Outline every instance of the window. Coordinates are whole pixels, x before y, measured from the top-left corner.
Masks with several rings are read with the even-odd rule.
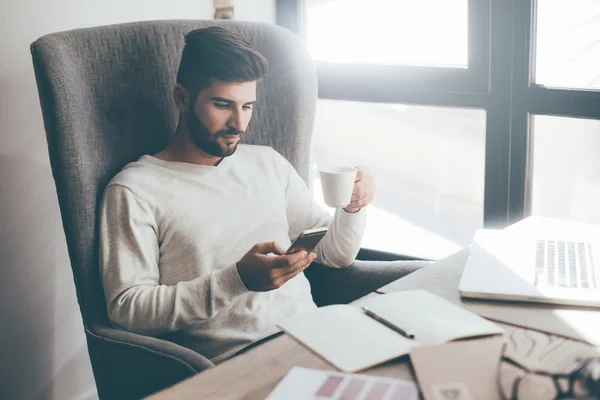
[[[332,1],[306,0],[307,16],[306,20],[307,45],[310,53],[315,60],[337,63],[348,63],[386,65],[411,65],[453,67],[468,68],[468,19],[467,0],[423,0],[416,2],[412,0],[338,0]],[[431,13],[431,9],[436,9],[437,13]]]
[[[534,135],[533,150],[533,177],[532,214],[589,222],[600,224],[600,160],[598,156],[600,149],[600,121],[548,116],[535,116],[533,126]]]
[[[600,1],[588,0],[539,0],[537,11],[536,76],[535,82],[550,87],[600,89],[600,72],[598,68],[600,61]]]
[[[468,245],[476,229],[483,227],[484,168],[485,162],[485,114],[484,110],[343,101],[321,99],[318,104],[313,137],[313,183],[314,197],[327,211],[334,212],[323,204],[317,166],[330,165],[366,165],[376,179],[377,191],[375,200],[369,207],[369,219],[363,243],[364,247],[386,251],[398,252],[431,259],[439,259]]]
[[[595,155],[600,149],[600,73],[596,68],[600,59],[600,0],[426,0],[419,1],[393,0],[277,0],[278,22],[298,33],[305,41],[316,63],[319,81],[319,98],[313,144],[316,163],[354,163],[361,159],[370,166],[379,184],[363,246],[438,259],[469,243],[477,227],[502,228],[532,213],[599,222],[597,210],[600,174]],[[386,145],[379,146],[370,137],[384,137]],[[383,222],[394,227],[376,234]],[[346,143],[346,135],[356,138]]]
[[[399,99],[397,90],[441,90],[460,93],[469,92],[485,93],[488,89],[489,51],[489,24],[490,0],[422,0],[418,2],[405,0],[277,0],[278,23],[300,33],[316,63],[320,79],[320,96],[324,98],[336,98],[371,101],[387,98]],[[373,93],[373,86],[378,86],[378,94]],[[353,82],[353,86],[348,88],[348,81]],[[372,77],[379,77],[375,84]]]

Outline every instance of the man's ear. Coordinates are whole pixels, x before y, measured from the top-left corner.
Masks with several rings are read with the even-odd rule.
[[[189,92],[180,84],[176,84],[173,90],[173,97],[175,101],[177,109],[181,113],[187,112],[190,104],[190,99]]]

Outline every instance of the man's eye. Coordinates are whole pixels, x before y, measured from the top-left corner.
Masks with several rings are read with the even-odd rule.
[[[242,107],[243,109],[250,110],[252,109],[252,106],[250,105],[246,105]]]
[[[219,108],[224,109],[228,107],[228,104],[226,103],[214,103],[217,108]]]

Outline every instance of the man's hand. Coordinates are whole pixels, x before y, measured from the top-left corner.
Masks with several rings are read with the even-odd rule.
[[[357,212],[362,208],[370,204],[374,197],[375,191],[375,187],[374,178],[368,174],[368,170],[366,167],[358,166],[351,201],[349,205],[344,208],[347,212],[353,213]]]
[[[279,288],[289,280],[307,268],[317,255],[311,251],[308,255],[306,251],[300,251],[286,256],[279,246],[274,242],[255,244],[244,256],[237,264],[238,273],[242,281],[248,290],[261,292],[268,291]]]

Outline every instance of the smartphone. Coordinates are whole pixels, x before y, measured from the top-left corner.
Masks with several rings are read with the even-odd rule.
[[[325,235],[328,230],[327,226],[322,228],[311,229],[303,231],[287,250],[285,254],[291,254],[303,250],[307,251],[308,254],[314,249],[319,242]]]

